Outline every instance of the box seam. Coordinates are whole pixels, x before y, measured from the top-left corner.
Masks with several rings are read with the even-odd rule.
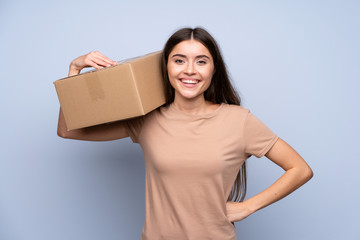
[[[131,74],[134,80],[135,87],[137,96],[140,101],[139,101],[140,103],[142,115],[145,115],[144,109],[140,93],[139,92],[137,81],[137,79],[135,77],[133,69],[131,64],[129,62],[128,64],[130,68]]]

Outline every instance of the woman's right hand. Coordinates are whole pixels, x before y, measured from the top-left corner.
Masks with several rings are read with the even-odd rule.
[[[69,72],[68,76],[71,76],[79,74],[82,69],[88,67],[93,67],[97,69],[101,68],[106,67],[117,64],[117,62],[110,59],[99,52],[97,51],[93,51],[85,55],[83,55],[75,59],[70,63]]]

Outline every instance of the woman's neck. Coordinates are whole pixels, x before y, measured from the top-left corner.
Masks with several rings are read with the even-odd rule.
[[[199,97],[195,99],[186,99],[178,97],[177,98],[175,94],[175,98],[173,103],[172,104],[175,108],[183,112],[190,114],[198,115],[199,114],[205,114],[213,111],[216,107],[217,105],[210,102],[206,101],[204,97]]]

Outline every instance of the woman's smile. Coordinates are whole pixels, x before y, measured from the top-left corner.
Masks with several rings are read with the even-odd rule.
[[[182,82],[182,83],[185,87],[192,88],[196,86],[197,86],[197,85],[201,80],[193,78],[183,77],[185,78],[180,78],[179,81]]]

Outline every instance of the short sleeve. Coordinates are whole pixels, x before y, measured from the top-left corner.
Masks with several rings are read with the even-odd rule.
[[[140,116],[142,117],[138,117],[126,120],[125,123],[125,127],[128,134],[134,143],[139,143],[139,137],[142,129],[143,123],[144,125],[145,116]]]
[[[250,112],[248,112],[244,125],[244,131],[245,153],[247,154],[256,156],[258,158],[262,157],[268,152],[278,139],[278,136],[274,133],[260,120],[256,117]]]

